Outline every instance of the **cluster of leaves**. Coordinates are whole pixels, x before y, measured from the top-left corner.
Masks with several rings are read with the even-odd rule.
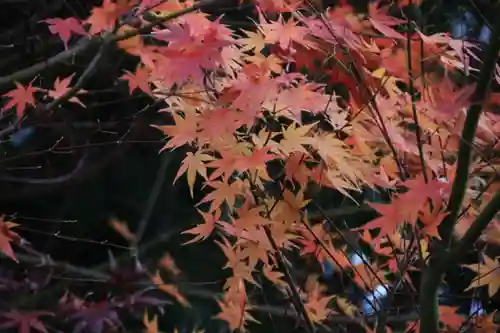
[[[495,297],[500,286],[499,263],[488,251],[491,245],[500,245],[497,184],[499,117],[493,111],[496,94],[488,95],[490,76],[500,84],[500,67],[495,67],[498,48],[491,59],[482,59],[484,70],[472,67],[471,59],[479,59],[478,44],[456,40],[443,33],[427,35],[411,19],[389,16],[389,8],[378,1],[370,3],[367,15],[358,15],[346,4],[320,12],[310,1],[286,1],[256,0],[257,18],[254,31],[237,31],[199,11],[204,2],[106,0],[83,21],[75,17],[46,19],[50,32],[59,35],[66,48],[74,34],[105,46],[113,42],[138,61],[136,72],[123,72],[131,94],[137,89],[165,103],[174,123],[156,127],[169,138],[162,151],[190,146],[175,179],[186,176],[192,196],[202,189],[208,192],[197,205],[204,222],[183,232],[194,237],[185,244],[213,239],[225,255],[230,276],[225,282],[218,318],[224,320],[232,330],[243,330],[254,318],[249,288],[261,286],[256,276],[262,274],[291,304],[309,331],[314,332],[317,325],[326,325],[330,315],[342,313],[353,317],[367,332],[375,328],[343,294],[331,295],[313,275],[302,285],[296,281],[290,258],[294,255],[327,263],[366,292],[384,284],[391,295],[403,285],[415,290],[411,271],[432,271],[441,260],[478,241],[482,261],[464,266],[477,274],[468,289],[488,285],[488,297]],[[316,202],[323,189],[333,189],[354,200],[352,195],[367,187],[390,192],[390,202],[368,204],[381,216],[348,233],[371,250],[370,259],[354,265],[347,254],[357,250],[325,213],[317,222],[309,218],[311,208],[324,212]],[[2,111],[15,110],[20,121],[29,106],[46,111],[68,101],[84,105],[75,95],[83,93],[84,74],[71,88],[72,76],[57,80],[52,91],[16,82],[16,88],[3,95],[9,99]],[[407,324],[407,331],[432,332],[425,330],[438,324],[445,332],[457,332],[466,325],[484,333],[494,331],[493,313],[482,313],[466,319],[452,306],[435,306],[438,316],[421,318]],[[111,301],[89,305],[77,298],[70,302],[81,321],[74,329],[100,332],[109,323],[116,325],[119,320]],[[16,310],[2,314],[9,320],[4,326],[45,331],[39,317],[50,312],[21,313]],[[0,222],[1,251],[16,261],[10,242],[20,245],[19,236],[11,230],[16,224]],[[165,285],[158,274],[151,281],[183,303],[189,304],[173,285]],[[459,84],[455,77],[481,73],[479,84]],[[349,89],[348,97],[337,94],[331,85],[341,83]],[[375,329],[390,330],[382,312]],[[157,332],[156,324],[145,314],[147,332]],[[122,225],[116,227],[133,244],[134,235]],[[418,303],[426,304],[422,293],[411,310],[418,311]],[[485,219],[484,214],[490,217],[481,230],[474,226]],[[269,184],[279,187],[279,193],[270,193]],[[442,248],[459,240],[448,252]],[[423,286],[435,277],[424,277]],[[44,99],[52,99],[48,105],[41,104]],[[310,188],[320,189],[318,194],[311,193]],[[435,274],[439,283],[443,272]],[[418,6],[410,1],[401,5]]]

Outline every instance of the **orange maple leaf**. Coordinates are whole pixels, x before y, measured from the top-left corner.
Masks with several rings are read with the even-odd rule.
[[[213,211],[221,206],[225,202],[230,206],[228,207],[233,207],[236,201],[236,197],[242,195],[243,191],[247,184],[248,183],[238,179],[231,182],[226,178],[221,181],[207,181],[204,185],[212,187],[212,191],[202,199],[198,205],[203,204],[201,203],[211,202],[211,206],[210,211]]]
[[[123,1],[116,3],[111,0],[104,0],[101,6],[97,6],[92,9],[91,15],[87,18],[86,22],[91,25],[89,31],[90,34],[94,35],[101,32],[112,30],[118,18],[126,11],[129,4]]]
[[[159,266],[163,268],[174,275],[179,275],[181,272],[175,263],[175,262],[171,255],[167,253],[162,258],[159,263]]]
[[[210,166],[206,162],[215,160],[214,158],[200,150],[193,153],[187,152],[186,156],[183,160],[181,166],[178,171],[174,180],[174,183],[182,174],[186,173],[188,185],[190,190],[191,197],[195,196],[194,195],[194,187],[197,174],[201,175],[206,181],[207,178],[207,167]]]
[[[186,144],[191,143],[196,140],[198,127],[197,121],[197,117],[196,113],[192,112],[184,112],[184,118],[177,112],[173,111],[171,113],[175,122],[175,125],[166,125],[162,126],[156,125],[151,125],[163,131],[170,139],[164,147],[159,151],[161,152],[168,148],[177,148]]]
[[[483,258],[484,264],[480,263],[476,264],[466,265],[464,266],[476,272],[477,276],[465,290],[466,291],[471,289],[480,287],[486,285],[488,286],[488,294],[490,298],[497,293],[500,287],[500,271],[499,266],[498,259],[493,259],[484,254]]]
[[[150,277],[151,278],[153,282],[157,287],[157,288],[166,293],[172,296],[180,303],[185,307],[189,307],[190,305],[186,298],[181,294],[176,286],[172,284],[165,283],[162,279],[159,272],[157,271],[155,275]]]
[[[204,240],[210,236],[214,229],[216,224],[219,220],[221,215],[221,210],[217,209],[212,213],[206,213],[199,211],[203,218],[204,219],[204,223],[198,225],[188,230],[182,232],[182,234],[186,234],[195,235],[195,237],[188,241],[182,244],[184,245],[197,242]]]

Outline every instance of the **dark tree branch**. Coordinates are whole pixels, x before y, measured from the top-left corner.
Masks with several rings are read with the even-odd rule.
[[[437,256],[431,257],[429,265],[424,272],[420,290],[420,304],[421,310],[420,333],[438,333],[439,319],[437,289],[447,268],[459,261],[461,256],[468,250],[481,235],[500,209],[500,192],[497,192],[475,220],[462,238],[454,245],[450,251],[442,252],[438,253]]]
[[[486,98],[489,93],[491,81],[496,69],[495,69],[500,49],[500,20],[498,20],[492,32],[491,41],[486,50],[484,58],[479,81],[471,98],[472,104],[467,111],[467,114],[459,145],[456,176],[454,180],[447,210],[449,214],[443,221],[440,226],[439,230],[444,243],[450,245],[452,241],[452,232],[458,217],[466,191],[469,173],[473,142],[476,132],[479,120]]]
[[[34,185],[54,185],[66,182],[72,179],[82,171],[86,165],[88,158],[88,152],[79,160],[75,168],[70,172],[56,177],[48,178],[33,178],[17,177],[6,175],[0,175],[0,182],[17,183],[27,184]]]
[[[45,105],[41,106],[41,108],[44,112],[51,111],[59,105],[66,102],[72,98],[83,86],[91,77],[95,72],[100,62],[108,48],[111,41],[112,35],[108,35],[105,39],[99,50],[87,67],[78,80],[66,93],[60,97]]]

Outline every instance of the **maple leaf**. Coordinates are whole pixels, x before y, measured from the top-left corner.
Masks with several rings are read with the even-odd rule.
[[[454,330],[459,330],[462,325],[464,321],[464,318],[460,315],[456,313],[458,309],[458,307],[446,306],[442,306],[440,305],[438,309],[439,311],[439,317],[441,322],[447,326]]]
[[[196,140],[197,136],[198,128],[197,115],[193,112],[185,112],[183,118],[175,111],[171,113],[175,122],[175,125],[166,125],[162,126],[156,125],[151,125],[154,127],[159,129],[165,133],[170,139],[164,147],[159,151],[161,152],[168,148],[175,148],[191,143]]]
[[[258,54],[264,49],[266,45],[266,41],[264,35],[258,29],[256,32],[241,30],[246,34],[247,38],[241,38],[236,41],[240,45],[244,45],[240,49],[242,52],[253,51],[254,54]]]
[[[31,332],[31,329],[44,333],[47,333],[47,330],[44,325],[39,319],[39,317],[44,316],[53,316],[54,314],[50,312],[42,311],[20,312],[16,310],[12,310],[14,311],[0,313],[0,315],[8,320],[0,324],[0,328],[5,329],[10,328],[17,327],[19,333],[27,333]]]
[[[195,235],[195,237],[188,241],[183,244],[184,245],[204,240],[210,236],[214,229],[216,224],[220,220],[221,213],[220,209],[216,209],[213,213],[204,213],[200,211],[199,212],[202,216],[205,222],[190,229],[182,232],[182,234],[188,234]]]
[[[118,47],[131,54],[136,56],[140,56],[140,53],[143,46],[140,35],[136,35],[134,36],[117,42]],[[132,31],[136,31],[137,29],[129,25],[125,24],[118,29],[116,33],[117,36],[122,36]]]
[[[146,310],[144,313],[143,319],[143,323],[146,328],[147,329],[143,332],[146,333],[161,333],[158,329],[158,316],[156,315],[154,315],[152,320],[150,322],[149,320],[149,316]]]
[[[317,280],[317,276],[313,275],[308,277],[306,281],[305,288],[306,294],[305,292],[306,302],[304,303],[304,307],[309,317],[313,323],[320,323],[327,319],[329,315],[334,311],[328,308],[330,301],[336,297],[332,295],[324,295],[325,287],[320,284]]]
[[[221,158],[215,159],[209,163],[207,163],[207,167],[216,169],[210,174],[209,179],[212,180],[216,179],[220,177],[228,178],[232,176],[236,171],[235,166],[237,162],[240,157],[239,154],[233,152],[228,150],[229,151],[221,151]]]
[[[221,206],[225,202],[230,206],[228,207],[233,207],[236,201],[236,197],[242,195],[243,189],[249,185],[240,180],[235,180],[230,183],[227,178],[220,181],[207,181],[205,184],[208,186],[212,187],[212,191],[203,198],[198,205],[203,204],[201,203],[211,202],[211,206],[210,211],[213,211]]]
[[[97,333],[103,332],[108,327],[116,327],[121,325],[117,312],[113,305],[105,301],[97,302],[85,303],[80,311],[69,318],[78,321],[73,330],[73,333],[79,333],[85,330]]]
[[[162,279],[160,273],[157,271],[155,275],[150,277],[155,285],[156,285],[158,289],[170,295],[176,299],[179,303],[186,307],[189,307],[190,305],[186,298],[181,294],[176,286],[172,284],[165,283]]]
[[[13,250],[11,246],[11,242],[17,242],[20,240],[20,236],[16,233],[11,230],[13,228],[18,226],[18,224],[11,222],[5,222],[4,220],[5,216],[1,214],[0,219],[0,251],[13,260],[18,262],[14,254]]]
[[[69,76],[61,80],[58,76],[54,82],[54,90],[48,90],[48,96],[54,99],[58,99],[65,95],[71,88],[69,86],[73,77],[76,74],[74,73]],[[80,105],[85,108],[86,106],[81,102],[77,96],[72,96],[68,101],[76,103]],[[75,94],[80,94],[87,93],[87,91],[83,89],[79,89]]]
[[[128,81],[129,91],[130,96],[137,89],[139,89],[152,97],[152,93],[149,85],[150,71],[148,68],[139,64],[136,69],[134,73],[129,71],[125,70],[125,74],[122,75],[119,79]]]
[[[67,49],[69,40],[72,34],[87,35],[87,33],[78,19],[74,17],[70,17],[65,19],[57,18],[50,18],[43,21],[49,24],[49,30],[52,34],[56,34],[60,37],[64,44],[65,49]]]
[[[486,230],[483,234],[482,237],[485,241],[493,244],[500,245],[500,219],[493,219],[495,220],[491,221]]]
[[[185,8],[190,5],[190,2],[188,1],[179,2],[179,0],[141,0],[139,7],[139,11],[142,12],[152,10],[150,11],[158,12],[162,15],[166,15],[170,13],[179,11]]]
[[[490,298],[497,293],[500,287],[500,273],[499,264],[497,259],[493,259],[487,256],[488,255],[483,255],[484,264],[481,263],[468,265],[463,265],[466,267],[476,272],[477,276],[471,283],[464,291],[480,287],[486,285],[488,286],[488,294]]]
[[[159,266],[163,268],[174,275],[179,275],[181,272],[175,263],[175,262],[171,255],[167,253],[167,254],[164,255],[160,261]]]
[[[283,138],[277,146],[282,153],[284,157],[287,157],[293,153],[302,153],[308,156],[310,154],[304,146],[312,144],[313,138],[307,135],[311,130],[318,123],[313,123],[308,125],[300,126],[294,123],[289,126],[282,132]]]
[[[35,106],[35,99],[33,95],[36,92],[41,90],[40,88],[32,86],[32,83],[29,83],[26,87],[15,81],[16,88],[4,94],[3,96],[7,96],[11,99],[2,109],[3,112],[9,109],[14,106],[16,106],[16,113],[19,120],[23,117],[25,109],[29,105]]]
[[[185,157],[182,162],[181,166],[178,171],[174,180],[174,183],[182,174],[186,173],[187,177],[188,184],[190,191],[191,197],[194,197],[194,188],[196,176],[198,174],[202,176],[206,181],[207,177],[207,167],[210,165],[204,162],[206,162],[215,160],[211,155],[206,154],[199,150],[194,153],[190,152],[187,152]]]
[[[430,207],[429,210],[424,210],[420,216],[420,220],[424,226],[422,229],[422,233],[426,235],[431,237],[435,237],[441,239],[438,231],[438,227],[443,220],[449,213],[447,212],[442,212],[435,207],[434,212],[430,212]]]
[[[395,234],[397,227],[405,221],[406,217],[401,211],[401,207],[393,202],[392,204],[380,204],[368,202],[367,204],[381,214],[381,216],[367,223],[363,226],[355,230],[367,230],[379,228],[380,231],[376,238],[377,240],[383,236]]]
[[[122,221],[119,221],[115,219],[111,219],[109,222],[110,226],[119,234],[125,239],[130,242],[133,243],[136,241],[136,237],[130,230],[127,223]]]
[[[274,284],[279,287],[284,287],[287,285],[285,281],[281,280],[284,276],[284,274],[279,271],[273,270],[273,267],[270,265],[264,265],[263,269],[263,273],[266,278]]]
[[[308,35],[308,28],[297,24],[300,22],[295,21],[292,16],[286,23],[284,23],[282,14],[278,16],[278,20],[268,24],[261,11],[259,13],[259,28],[265,37],[265,42],[272,44],[277,43],[283,51],[292,48],[292,42],[298,43],[307,48],[317,48],[317,45],[311,40],[307,40],[306,36]]]
[[[113,2],[112,0],[104,0],[100,7],[93,7],[91,14],[85,21],[91,25],[89,31],[90,35],[94,35],[101,32],[112,30],[119,16],[125,12],[127,8],[122,4]]]

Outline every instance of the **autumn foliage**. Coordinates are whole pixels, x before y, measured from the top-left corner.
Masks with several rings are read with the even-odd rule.
[[[214,242],[224,254],[228,273],[216,318],[225,322],[232,331],[244,331],[257,321],[253,312],[257,307],[249,291],[261,286],[263,276],[289,302],[300,325],[309,333],[329,324],[331,315],[345,315],[366,332],[392,330],[383,309],[378,315],[382,319],[371,321],[343,293],[331,294],[314,271],[305,279],[297,279],[298,262],[308,261],[348,278],[361,290],[369,292],[379,285],[385,285],[390,296],[405,286],[421,296],[415,297],[412,311],[418,313],[424,285],[432,295],[433,271],[443,260],[477,275],[464,291],[485,287],[489,298],[498,297],[500,282],[498,252],[489,251],[500,244],[498,185],[500,118],[495,112],[495,95],[490,93],[490,81],[500,84],[500,68],[496,64],[495,41],[485,47],[451,38],[447,33],[427,34],[415,21],[389,15],[389,7],[377,1],[370,2],[367,14],[361,15],[346,3],[324,10],[307,1],[256,0],[254,29],[236,29],[202,12],[205,2],[106,0],[85,18],[48,18],[43,21],[52,34],[58,34],[65,49],[71,49],[79,38],[104,48],[114,43],[138,63],[135,71],[125,71],[117,80],[127,82],[130,94],[143,93],[165,103],[161,111],[170,115],[171,123],[150,125],[165,135],[166,142],[160,154],[181,148],[187,150],[174,181],[187,183],[193,197],[203,196],[196,207],[203,221],[184,232],[186,246],[199,242]],[[36,86],[30,77],[14,81],[12,89],[4,94],[2,112],[16,112],[19,123],[32,112],[47,112],[66,103],[76,103],[84,108],[85,78],[72,75],[56,79],[51,90]],[[61,301],[61,312],[3,312],[0,327],[18,327],[20,332],[45,331],[44,318],[72,312],[76,331],[100,332],[119,323],[118,314],[107,304],[90,304],[68,293]],[[469,318],[452,306],[438,305],[433,318],[431,308],[406,323],[406,332],[459,332],[462,327],[476,328],[475,332],[495,332],[494,313],[482,312]],[[387,202],[369,202],[365,208],[379,215],[361,227],[346,229],[341,218],[330,217],[317,201],[324,191],[339,191],[354,208],[359,204],[354,197],[368,188],[388,194]],[[13,261],[23,245],[22,234],[16,231],[17,224],[0,219],[0,250]],[[159,272],[134,271],[127,279],[145,279],[188,308],[190,300],[172,283],[165,282]],[[139,304],[145,308],[144,321],[148,333],[158,332],[156,317],[150,315],[158,302],[141,294],[119,299],[120,304]],[[133,245],[139,240],[124,222],[112,221],[112,227]],[[360,251],[360,245],[372,255],[353,265],[349,255]],[[464,254],[475,249],[480,252],[476,263],[460,262]],[[167,257],[157,269],[176,271],[174,261]],[[399,6],[419,6],[421,1],[403,1]],[[422,281],[414,281],[414,272],[423,273]],[[435,274],[439,284],[447,268]],[[347,88],[348,95],[335,89],[339,84]],[[488,64],[488,50],[494,53]]]

